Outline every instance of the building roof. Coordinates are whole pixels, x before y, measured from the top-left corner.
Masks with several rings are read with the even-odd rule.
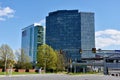
[[[25,29],[35,26],[34,27],[38,26],[42,26],[38,23],[33,23],[35,24],[32,24],[22,29],[23,32]]]

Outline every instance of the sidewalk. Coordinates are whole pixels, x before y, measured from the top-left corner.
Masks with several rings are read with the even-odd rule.
[[[25,76],[36,75],[36,76],[41,75],[45,75],[43,74],[18,74],[14,75],[0,75],[0,79],[2,77],[12,77],[21,76]]]
[[[19,76],[23,76],[34,75],[41,75],[39,74],[20,74],[16,75],[0,75],[0,79],[2,77],[12,77]]]
[[[2,77],[10,77],[13,76],[11,77],[16,76],[28,76],[26,74],[24,75],[20,74],[22,75],[0,75],[0,79]],[[30,74],[29,73],[29,75],[30,75]]]

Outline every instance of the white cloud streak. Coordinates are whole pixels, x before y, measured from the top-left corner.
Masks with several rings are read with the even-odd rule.
[[[95,35],[96,39],[96,47],[99,48],[109,47],[113,45],[116,46],[120,46],[120,31],[119,30],[111,29],[106,29],[108,30],[99,31],[95,32],[96,37]]]
[[[5,8],[0,7],[0,21],[4,21],[8,18],[10,18],[14,17],[14,15],[15,11],[9,7],[3,7]]]
[[[1,17],[0,16],[0,21],[5,21],[5,19]]]
[[[43,26],[45,26],[45,19],[40,20],[39,22],[35,22],[35,24],[39,24]]]

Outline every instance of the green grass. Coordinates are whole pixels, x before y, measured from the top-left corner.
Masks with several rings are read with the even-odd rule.
[[[38,74],[40,73],[34,72],[21,72],[23,73],[17,72],[12,72],[12,75],[20,75],[24,74],[22,75],[27,74]],[[0,72],[0,75],[8,75],[8,73],[2,72]]]
[[[72,72],[66,74],[73,75],[80,75],[91,74],[100,74],[97,72],[90,72],[82,73],[84,72],[76,73],[70,73]]]
[[[55,74],[62,74],[75,75],[79,75],[92,74],[100,74],[97,72],[90,72],[82,73],[84,72],[76,73],[72,73],[62,72],[58,72]],[[23,73],[17,72],[12,72],[12,75],[18,75],[31,74],[40,74],[36,72],[21,72]],[[0,72],[0,75],[8,75],[8,73],[2,72]],[[48,74],[52,74],[49,72],[45,73]],[[42,72],[42,74],[43,74],[43,73]]]

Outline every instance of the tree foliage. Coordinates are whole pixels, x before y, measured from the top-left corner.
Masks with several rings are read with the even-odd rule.
[[[30,62],[30,59],[28,55],[26,54],[25,53],[23,49],[22,48],[20,52],[22,53],[18,55],[18,60],[19,62],[28,63]]]
[[[14,66],[18,69],[31,69],[32,67],[32,63],[30,63],[30,59],[28,55],[26,55],[23,49],[18,50],[20,51],[16,51],[17,57],[18,57],[18,61],[16,65]]]
[[[65,62],[63,54],[62,55],[59,51],[55,51],[57,55],[57,59],[56,68],[57,66],[56,71],[61,71],[65,70]]]
[[[15,57],[13,53],[13,51],[7,44],[3,44],[2,46],[1,44],[0,51],[0,58],[4,63],[7,62],[7,67],[12,67],[15,62],[15,60],[14,62]]]
[[[0,48],[0,56],[3,61],[7,60],[6,59],[6,56],[8,60],[14,60],[15,56],[14,57],[13,51],[7,44],[3,44]]]
[[[4,64],[5,64],[3,60],[0,60],[0,68],[4,68]]]
[[[47,70],[51,70],[49,69],[55,70],[56,68],[57,56],[54,50],[49,46],[45,44],[43,45],[42,45],[38,47],[37,58],[37,65],[40,67],[46,67]]]

